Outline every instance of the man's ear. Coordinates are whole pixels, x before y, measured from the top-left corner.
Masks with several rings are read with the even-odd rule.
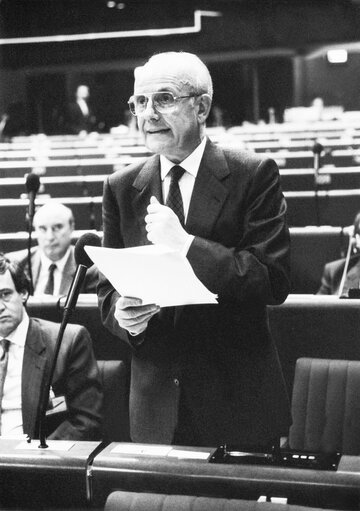
[[[25,290],[24,290],[20,293],[22,300],[23,304],[25,305],[27,302],[29,296],[29,292]]]
[[[205,122],[210,112],[212,102],[210,96],[207,94],[203,94],[198,98],[198,117],[200,122],[203,123]]]

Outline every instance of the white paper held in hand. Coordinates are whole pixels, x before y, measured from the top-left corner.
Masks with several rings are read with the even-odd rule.
[[[90,246],[84,246],[85,250],[98,269],[110,282],[120,295],[142,298],[143,304],[154,303],[161,307],[194,304],[217,304],[217,296],[209,291],[196,276],[187,258],[167,247],[159,245],[148,245],[137,247],[119,249]]]

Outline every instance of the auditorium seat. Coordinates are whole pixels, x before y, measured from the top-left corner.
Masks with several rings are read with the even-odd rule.
[[[105,511],[221,511],[289,511],[320,511],[320,508],[313,508],[297,505],[290,505],[285,503],[271,502],[262,502],[246,500],[217,498],[185,495],[170,495],[150,493],[140,493],[121,491],[115,491],[108,496],[105,506]]]
[[[289,438],[289,447],[294,450],[331,453],[329,452],[339,452],[346,455],[360,455],[360,361],[308,358],[299,358],[296,363],[294,383],[292,397],[292,409],[293,423],[290,429]]]
[[[351,225],[356,214],[359,210],[360,204],[360,193],[359,189],[350,190],[345,188],[344,190],[320,190],[316,193],[313,191],[306,191],[284,192],[288,207],[287,214],[287,218],[289,225],[299,227],[309,225],[323,225],[342,226]]]
[[[97,360],[104,393],[103,412],[104,417],[103,428],[104,440],[108,442],[119,441],[130,441],[129,432],[128,397],[127,374],[126,367],[123,361],[117,360]]]

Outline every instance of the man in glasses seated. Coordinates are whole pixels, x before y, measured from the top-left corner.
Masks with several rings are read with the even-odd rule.
[[[31,438],[39,438],[39,408],[42,391],[50,370],[60,325],[49,321],[29,317],[26,310],[26,304],[29,293],[29,281],[19,266],[9,261],[4,255],[0,255],[0,436],[18,436],[27,435]],[[83,326],[68,324],[63,337],[51,386],[49,405],[57,402],[56,397],[64,396],[67,412],[57,414],[57,407],[48,410],[48,417],[46,421],[47,431],[50,439],[93,440],[101,437],[102,392],[99,374],[88,331]]]
[[[71,209],[55,200],[50,200],[38,209],[34,216],[34,226],[38,245],[31,249],[31,270],[33,279],[34,295],[47,295],[62,296],[68,293],[77,268],[72,241],[72,236],[75,226],[75,221]],[[80,293],[96,293],[97,269],[93,265],[87,272],[82,288]],[[26,249],[7,253],[7,255],[11,260],[16,261],[29,277],[30,273],[28,255],[28,251]]]
[[[289,293],[289,233],[285,222],[286,204],[281,190],[278,169],[273,159],[262,160],[252,154],[218,147],[207,138],[205,127],[212,103],[213,87],[208,69],[198,57],[190,53],[170,52],[156,55],[135,72],[134,94],[129,100],[129,108],[136,118],[147,147],[155,154],[150,158],[111,175],[105,180],[103,202],[104,246],[118,248],[155,244],[166,245],[186,257],[197,276],[207,288],[218,296],[218,304],[189,305],[162,309],[156,304],[143,304],[138,297],[120,296],[103,276],[99,280],[98,295],[104,325],[132,347],[130,402],[131,439],[136,442],[207,446],[233,444],[250,449],[267,449],[279,442],[279,437],[289,432],[290,416],[287,396],[276,349],[270,335],[265,305],[282,303]]]

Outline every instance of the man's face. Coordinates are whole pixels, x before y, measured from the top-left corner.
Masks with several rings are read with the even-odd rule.
[[[71,237],[73,230],[73,226],[67,214],[59,210],[55,210],[52,212],[46,211],[46,213],[39,212],[39,213],[34,222],[38,240],[38,244],[40,248],[50,260],[55,262],[63,257],[71,243]]]
[[[23,319],[24,305],[28,295],[25,290],[22,294],[17,292],[10,272],[7,270],[4,274],[0,274],[0,337],[5,338],[13,331],[14,331]]]
[[[147,107],[143,115],[138,117],[138,126],[144,137],[146,146],[154,153],[162,154],[174,162],[180,162],[194,150],[200,142],[201,138],[196,105],[198,98],[191,97],[178,100],[169,112],[161,113],[154,109],[151,98],[148,102]],[[135,80],[134,95],[163,91],[172,92],[174,96],[185,96],[193,92],[189,85],[184,85],[181,80],[183,76],[181,72],[161,66],[148,64]]]

